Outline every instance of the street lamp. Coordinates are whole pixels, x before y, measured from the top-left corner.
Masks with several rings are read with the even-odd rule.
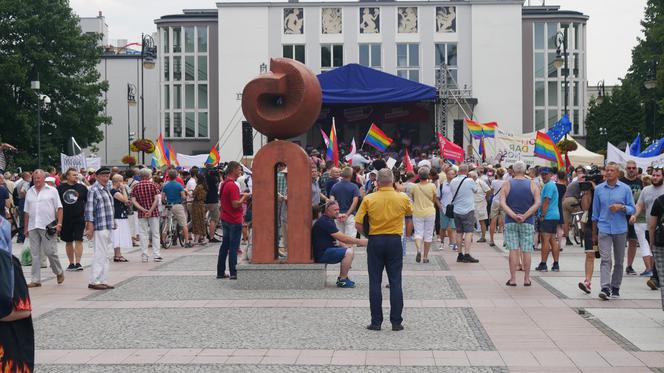
[[[606,97],[605,84],[604,80],[601,80],[597,85],[597,89],[598,93],[597,98],[596,100],[598,104],[602,104],[605,97]]]
[[[128,140],[128,154],[132,153],[130,148],[133,134],[130,128],[130,107],[136,105],[136,86],[131,83],[127,83],[127,118]]]
[[[150,35],[142,34],[141,37],[141,59],[142,63],[141,74],[141,92],[140,96],[141,104],[141,138],[145,138],[145,125],[144,102],[144,69],[153,69],[155,66],[155,62],[157,55],[157,50],[155,41]],[[145,155],[143,151],[141,154],[142,159],[140,163],[145,163]]]
[[[37,149],[38,159],[38,168],[41,168],[41,115],[42,101],[44,105],[52,103],[50,97],[44,94],[39,93],[40,86],[39,76],[37,72],[35,80],[31,80],[31,89],[35,91],[38,99],[37,106],[37,143],[38,151]]]
[[[564,113],[568,115],[568,79],[569,75],[568,56],[568,28],[564,28],[564,31],[558,31],[555,36],[556,46],[556,57],[553,62],[554,66],[558,69],[562,68],[561,72],[564,78]]]
[[[644,83],[645,88],[648,90],[654,90],[657,86],[656,74],[657,70],[657,62],[653,61],[649,70],[648,74],[647,79]],[[657,138],[656,120],[657,108],[657,102],[655,96],[653,94],[652,106],[653,115],[652,113],[653,140]]]

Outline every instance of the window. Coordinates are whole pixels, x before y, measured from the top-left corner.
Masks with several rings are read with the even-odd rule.
[[[207,56],[198,56],[198,80],[201,81],[206,81],[207,79]]]
[[[343,45],[339,44],[321,44],[321,71],[327,71],[332,69],[343,65]]]
[[[187,84],[185,87],[185,109],[194,109],[195,107],[195,94],[194,85],[192,84]]]
[[[173,107],[176,109],[181,109],[182,107],[181,94],[181,86],[179,85],[175,85],[173,86],[174,90],[174,102]]]
[[[181,60],[182,56],[174,56],[173,59],[173,79],[174,81],[178,81],[182,79],[182,68],[181,64],[182,64]]]
[[[381,69],[381,44],[359,44],[359,64],[377,69]]]
[[[542,52],[536,52],[535,55],[535,65],[534,63],[535,77],[538,78],[544,78],[545,66],[545,62],[544,53]]]
[[[397,44],[397,75],[403,78],[419,82],[419,44],[411,43],[413,44]]]
[[[169,76],[170,72],[169,65],[170,57],[166,56],[163,57],[164,65],[164,81],[169,81],[170,77]]]
[[[162,32],[162,37],[163,53],[168,53],[170,52],[169,47],[169,29],[167,28],[163,28],[161,34]]]
[[[543,23],[535,23],[534,28],[534,48],[538,50],[540,50],[544,49],[545,36],[544,35],[545,24]]]
[[[195,38],[194,34],[195,28],[193,27],[185,27],[185,52],[188,53],[193,53],[194,51],[194,44]]]
[[[558,105],[558,87],[557,82],[553,81],[549,81],[548,84],[548,105],[550,106],[557,107]]]
[[[558,74],[558,70],[555,65],[554,63],[557,54],[555,52],[551,53],[552,52],[548,53],[548,70],[547,76],[550,78],[557,78]]]
[[[198,108],[201,109],[206,109],[208,108],[208,104],[207,85],[205,84],[199,84],[198,87]]]
[[[539,82],[535,82],[535,106],[545,106],[545,86],[544,82],[538,81]]]
[[[457,44],[453,43],[437,43],[435,46],[435,57],[436,81],[438,81],[441,77],[441,64],[447,64],[449,75],[447,78],[447,85],[451,88],[455,88],[459,85],[457,79],[458,73],[457,50]]]
[[[305,62],[305,45],[283,45],[283,57],[293,59],[298,61],[304,64]]]
[[[164,129],[167,136],[170,134],[171,130],[170,114],[171,113],[168,112],[164,113]]]
[[[208,113],[206,112],[199,112],[198,115],[198,137],[207,137],[208,135]]]
[[[185,56],[185,80],[188,81],[193,81],[194,79],[194,72],[195,74],[194,66],[195,56]]]
[[[196,131],[195,119],[196,113],[194,112],[186,112],[185,117],[185,137],[195,137],[195,129]]]
[[[166,84],[165,86],[164,84],[164,107],[165,109],[169,109],[170,107],[170,85]]]
[[[541,130],[545,129],[545,111],[543,110],[536,109],[535,112],[535,130]]]
[[[182,137],[182,113],[180,112],[177,112],[173,113],[173,137]]]
[[[181,28],[179,27],[175,27],[172,29],[173,35],[173,53],[178,53],[182,51],[181,48]]]
[[[558,24],[556,23],[547,23],[547,45],[548,49],[552,49],[555,50],[556,48],[556,41],[558,29]]]
[[[557,109],[549,109],[548,112],[548,119],[547,123],[549,129],[550,128],[557,122],[559,118]]]
[[[207,51],[207,38],[208,40],[207,31],[207,26],[202,26],[204,27],[199,26],[197,29],[198,52],[199,53],[206,53]]]

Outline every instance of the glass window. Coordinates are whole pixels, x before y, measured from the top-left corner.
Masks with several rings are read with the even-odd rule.
[[[445,48],[445,44],[435,44],[435,64],[437,69],[445,60],[446,52]]]
[[[185,109],[194,109],[195,107],[195,92],[194,85],[192,84],[189,84],[185,85]]]
[[[457,66],[457,45],[455,44],[447,44],[447,64],[451,66]]]
[[[573,99],[573,105],[575,106],[579,106],[580,104],[580,100],[579,100],[582,96],[581,97],[582,86],[578,81],[574,81],[576,82],[573,82],[573,94],[574,98]]]
[[[359,47],[359,64],[365,66],[370,66],[370,50],[370,46],[367,44],[360,44]]]
[[[574,39],[574,49],[580,50],[581,49],[581,37],[580,39],[581,29],[582,25],[575,22],[573,30],[574,34],[573,41]]]
[[[166,135],[166,137],[171,137],[171,131],[170,114],[171,113],[167,112],[165,113],[164,114],[164,131]]]
[[[548,49],[556,49],[556,37],[558,25],[557,23],[547,23],[547,43]]]
[[[173,39],[173,52],[181,52],[181,28],[179,27],[174,27],[173,29],[172,27]]]
[[[185,115],[185,137],[195,137],[195,133],[196,127],[195,121],[196,113],[194,112],[186,112]]]
[[[198,80],[201,81],[206,81],[207,79],[207,56],[198,56]]]
[[[198,108],[201,109],[207,109],[208,107],[208,99],[207,88],[207,84],[199,84],[198,87]]]
[[[409,44],[408,46],[409,60],[409,66],[419,66],[419,44]]]
[[[185,52],[188,53],[193,53],[194,51],[194,46],[195,34],[194,36],[195,28],[193,27],[185,27]]]
[[[322,69],[334,67],[338,67],[343,65],[343,45],[339,44],[335,44],[331,45],[321,45],[321,65]]]
[[[578,110],[574,110],[573,113],[573,130],[574,134],[579,134],[580,124],[580,113]]]
[[[403,72],[398,75],[414,81],[419,81],[419,44],[411,43],[409,44],[397,44],[397,67],[403,69]],[[398,68],[397,72],[400,72]]]
[[[208,137],[208,113],[206,112],[199,112],[198,115],[198,137]]]
[[[408,63],[407,55],[408,51],[407,46],[407,44],[397,44],[397,66],[399,67],[403,67],[408,66],[407,61]]]
[[[173,59],[173,79],[174,81],[178,81],[182,79],[181,56],[174,56]]]
[[[164,108],[166,109],[170,109],[170,85],[166,84],[165,86],[164,84]]]
[[[397,70],[397,76],[401,77],[402,78],[408,79],[408,70]]]
[[[370,67],[381,67],[381,48],[380,44],[359,44],[359,64]]]
[[[169,29],[167,28],[162,28],[162,39],[163,53],[169,53]]]
[[[163,67],[164,73],[164,81],[169,81],[170,77],[169,78],[170,73],[170,69],[169,64],[170,58],[169,56],[165,56],[163,57],[164,69]]]
[[[535,130],[541,130],[545,128],[545,117],[544,110],[540,109],[535,111]]]
[[[552,127],[558,120],[558,110],[556,109],[549,109],[548,112],[548,120],[547,122],[548,128]]]
[[[419,82],[419,70],[409,70],[408,80],[409,79],[413,81],[418,82]]]
[[[194,62],[195,60],[195,56],[185,56],[185,80],[188,81],[193,81],[195,78],[194,74],[195,72]]]
[[[545,87],[544,82],[540,81],[536,81],[535,84],[535,106],[544,106],[545,104]]]
[[[303,45],[295,45],[294,48],[295,53],[294,54],[294,59],[304,64],[305,62],[305,46]]]
[[[283,57],[286,58],[294,59],[300,62],[305,63],[305,52],[304,45],[283,45]]]
[[[557,86],[558,86],[556,81],[550,81],[546,84],[548,84],[548,105],[557,107],[558,105],[558,91]]]
[[[283,45],[282,48],[282,55],[284,58],[288,58],[293,59],[293,50],[292,45]]]
[[[177,109],[181,109],[182,107],[181,94],[181,85],[177,84],[173,86],[173,93],[174,97],[173,102],[173,108]]]
[[[570,76],[579,77],[580,72],[582,67],[581,68],[581,63],[580,54],[576,51],[573,55],[573,62],[572,60],[573,71],[570,72]]]
[[[381,59],[381,45],[379,44],[372,44],[371,47],[371,66],[374,67],[378,67],[382,66]]]
[[[207,51],[207,26],[198,26],[197,29],[197,35],[198,53],[206,53]]]
[[[331,46],[329,45],[321,45],[321,67],[331,67],[332,65],[332,55]]]
[[[545,39],[544,32],[544,23],[535,23],[534,28],[535,29],[534,34],[534,48],[537,49],[544,49],[544,43]]]
[[[177,113],[173,113],[173,131],[174,129],[173,137],[182,137],[182,113],[176,112]]]
[[[558,75],[558,70],[555,66],[554,62],[556,58],[556,53],[548,53],[548,74],[547,76],[551,78],[556,78]]]
[[[339,67],[343,65],[343,45],[334,45],[333,48],[333,66],[335,67]]]
[[[544,53],[542,52],[536,52],[535,55],[535,77],[538,78],[544,78],[545,70],[545,62]]]

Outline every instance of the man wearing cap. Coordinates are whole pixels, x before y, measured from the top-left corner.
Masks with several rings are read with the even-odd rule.
[[[95,176],[96,182],[89,190],[85,209],[86,235],[89,240],[94,240],[94,248],[88,288],[96,290],[100,290],[113,289],[114,287],[107,284],[107,279],[109,264],[109,259],[113,254],[112,230],[116,228],[114,217],[114,208],[113,199],[108,188],[108,183],[111,171],[106,167],[102,167],[96,171]]]
[[[27,286],[32,288],[41,286],[41,258],[42,253],[47,256],[53,272],[57,277],[57,283],[61,284],[64,280],[64,273],[58,256],[55,235],[48,233],[47,228],[51,228],[55,221],[55,234],[59,233],[62,227],[63,214],[61,201],[57,191],[54,187],[46,185],[45,180],[46,176],[44,170],[38,169],[33,172],[34,186],[29,189],[26,195],[24,210],[24,236],[29,237],[32,259],[31,283]]]
[[[552,170],[548,167],[541,167],[539,171],[542,182],[542,189],[540,195],[541,204],[539,216],[539,229],[542,239],[541,261],[536,270],[546,272],[548,256],[551,250],[553,258],[552,272],[559,272],[559,261],[560,250],[556,236],[558,223],[560,219],[560,214],[558,206],[558,198],[559,200],[558,190],[551,178]]]

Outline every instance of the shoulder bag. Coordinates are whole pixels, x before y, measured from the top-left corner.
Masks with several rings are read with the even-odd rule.
[[[463,183],[468,177],[466,176],[460,183],[458,188],[454,195],[452,200],[446,207],[445,215],[449,218],[454,218],[454,206],[453,204],[460,190]]]

